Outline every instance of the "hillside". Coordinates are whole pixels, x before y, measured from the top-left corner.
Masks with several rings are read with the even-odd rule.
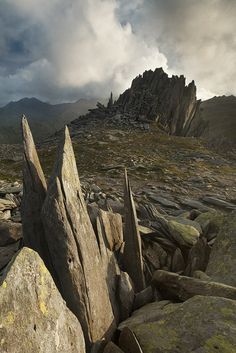
[[[219,97],[215,97],[206,101],[202,102],[200,106],[200,110],[193,120],[191,127],[188,133],[189,137],[191,135],[204,138],[208,140],[214,140],[218,143],[227,142],[231,142],[236,143],[236,96],[221,96]]]
[[[92,108],[96,106],[96,100],[91,100],[81,99],[74,103],[67,103],[52,105],[41,101],[35,98],[24,98],[19,101],[10,103],[0,109],[0,143],[18,143],[21,141],[20,122],[21,115],[23,114],[28,115],[32,130],[34,133],[36,141],[46,137],[48,135],[63,127],[63,125],[75,119],[79,116],[87,113],[89,108]]]

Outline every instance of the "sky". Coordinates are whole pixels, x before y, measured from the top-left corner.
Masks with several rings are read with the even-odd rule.
[[[188,82],[196,80],[198,98],[207,99],[216,95],[236,95],[236,0],[34,0],[0,0],[0,105],[26,97],[34,97],[53,103],[77,100],[81,98],[108,97],[111,90],[117,96],[131,85],[132,79],[146,70],[162,67],[169,74],[184,74]]]

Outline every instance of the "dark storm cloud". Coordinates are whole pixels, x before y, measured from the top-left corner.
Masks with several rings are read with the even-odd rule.
[[[128,86],[133,77],[147,69],[162,66],[170,74],[185,74],[189,80],[195,79],[199,88],[199,96],[206,97],[216,94],[236,94],[236,72],[235,67],[236,37],[236,0],[230,0],[75,0],[5,0],[0,1],[0,104],[27,96],[34,96],[54,102],[64,100],[75,100],[83,96],[107,96],[111,89],[118,93]]]

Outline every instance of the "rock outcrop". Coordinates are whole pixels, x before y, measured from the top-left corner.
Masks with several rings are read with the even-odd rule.
[[[28,248],[23,248],[7,267],[1,279],[0,292],[0,351],[3,353],[14,353],[19,352],[36,353],[63,353],[67,352],[74,353],[85,353],[85,347],[83,333],[79,322],[75,316],[70,312],[57,289],[50,274],[42,261],[36,252]]]
[[[114,329],[114,317],[111,304],[109,297],[106,273],[104,273],[102,260],[97,239],[88,215],[81,189],[76,163],[68,129],[66,127],[61,144],[58,151],[58,157],[55,166],[53,175],[49,183],[47,195],[44,204],[42,212],[42,217],[50,254],[52,261],[53,267],[57,275],[58,285],[63,297],[66,301],[68,306],[79,319],[84,332],[86,342],[88,347],[105,337],[110,337]]]
[[[199,102],[196,98],[196,87],[193,80],[187,87],[184,76],[172,76],[170,79],[161,67],[154,71],[150,70],[135,78],[132,83],[131,88],[122,93],[116,103],[116,104],[123,108],[123,112],[135,115],[142,119],[151,120],[155,120],[169,132],[176,135],[185,135],[199,107]]]

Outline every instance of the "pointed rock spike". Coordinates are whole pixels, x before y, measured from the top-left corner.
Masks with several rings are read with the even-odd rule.
[[[104,337],[110,337],[110,334],[114,332],[114,317],[110,301],[107,282],[107,275],[104,270],[95,233],[89,218],[82,193],[72,144],[68,128],[65,126],[63,137],[58,149],[58,156],[55,165],[53,174],[50,180],[47,195],[42,212],[42,218],[48,241],[51,258],[60,283],[61,293],[68,306],[79,320],[83,329],[88,351],[92,344]]]
[[[22,214],[23,236],[25,245],[37,251],[51,272],[49,255],[43,227],[41,219],[41,209],[46,196],[47,185],[41,165],[38,156],[32,134],[26,117],[23,114],[22,119],[22,132],[24,151],[23,181],[23,187]]]
[[[145,282],[143,268],[142,250],[141,239],[140,234],[138,228],[138,224],[135,206],[132,194],[126,168],[124,174],[124,182],[125,186],[124,189],[124,201],[125,211],[124,209],[125,218],[124,241],[125,241],[123,261],[125,270],[130,276],[134,283],[135,289],[137,293],[145,288]]]

